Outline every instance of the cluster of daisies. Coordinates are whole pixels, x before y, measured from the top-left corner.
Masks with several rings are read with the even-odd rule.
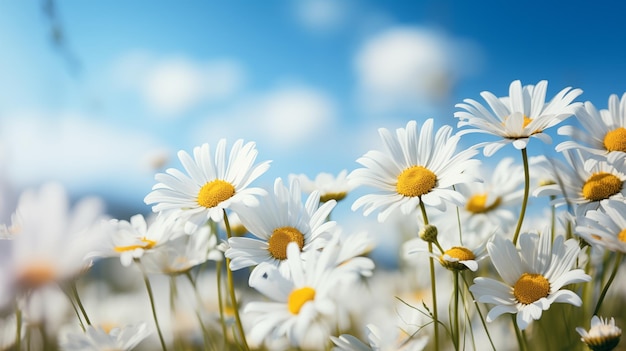
[[[62,186],[52,183],[22,193],[11,218],[0,229],[0,349],[31,350],[346,350],[579,349],[612,350],[618,346],[625,317],[617,312],[626,290],[616,279],[626,248],[626,96],[610,95],[607,109],[598,110],[589,102],[575,102],[583,91],[566,87],[546,102],[547,82],[524,86],[518,81],[511,82],[508,97],[482,92],[483,103],[468,98],[457,105],[458,131],[447,125],[436,128],[435,120],[411,121],[394,132],[380,128],[383,150],[370,150],[356,161],[362,167],[334,175],[322,173],[312,180],[302,174],[274,179],[272,188],[253,185],[270,168],[270,161],[257,162],[256,143],[237,140],[229,148],[226,139],[177,153],[182,169],[171,168],[155,176],[156,184],[144,200],[153,210],[149,215],[136,214],[127,220],[108,217],[100,200],[88,197],[72,204]],[[363,213],[363,231],[350,230],[334,217],[336,205],[358,191],[365,192],[352,202],[352,211]],[[560,126],[556,132],[566,140],[557,145],[553,156],[528,154],[531,138],[551,143],[548,131],[570,117],[578,123]],[[394,267],[375,267],[374,250],[379,237],[395,240]],[[490,157],[510,143],[521,157],[507,157],[490,164]],[[470,133],[486,133],[487,141],[468,145]],[[375,212],[377,221],[367,222],[366,217]]]

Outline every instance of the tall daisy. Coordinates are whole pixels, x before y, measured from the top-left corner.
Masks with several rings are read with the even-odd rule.
[[[236,203],[242,203],[248,205],[254,205],[258,203],[256,196],[265,192],[261,189],[248,186],[269,168],[269,161],[264,162],[254,165],[258,153],[253,142],[244,143],[242,139],[236,140],[227,158],[225,139],[221,139],[217,144],[214,158],[208,143],[193,149],[193,159],[189,154],[182,150],[178,152],[178,157],[187,174],[173,168],[167,169],[165,173],[159,173],[154,177],[158,182],[144,200],[146,204],[152,204],[153,212],[174,212],[188,221],[187,232],[192,232],[209,219],[218,222],[222,220],[225,209]]]
[[[557,180],[557,184],[549,184],[538,187],[532,194],[536,196],[552,195],[557,197],[554,202],[555,206],[567,203],[575,205],[576,214],[584,214],[587,210],[599,208],[605,203],[601,200],[614,199],[624,201],[626,194],[626,188],[623,184],[626,180],[626,169],[622,166],[618,167],[604,158],[587,153],[581,150],[565,150],[563,155],[567,163],[554,168],[555,174],[553,178]]]
[[[399,209],[402,213],[407,214],[416,210],[420,203],[440,209],[446,209],[445,200],[460,205],[465,199],[460,193],[453,190],[452,186],[462,183],[476,181],[474,177],[464,171],[480,162],[471,158],[478,152],[471,148],[455,153],[460,137],[456,135],[452,136],[452,127],[445,125],[433,135],[433,119],[427,119],[419,130],[416,121],[409,121],[405,128],[397,128],[395,138],[388,129],[380,128],[379,132],[385,147],[385,151],[371,150],[356,161],[365,167],[353,170],[347,178],[356,186],[364,185],[379,189],[377,193],[367,194],[357,199],[352,206],[353,211],[362,208],[366,216],[378,209],[382,210],[378,215],[379,222],[385,221],[391,213]]]
[[[483,143],[485,156],[490,156],[505,145],[511,143],[518,149],[525,149],[531,137],[535,137],[547,143],[551,142],[551,138],[543,132],[547,129],[559,123],[573,114],[580,103],[571,102],[583,92],[579,89],[573,89],[569,87],[562,90],[550,101],[546,102],[547,81],[541,81],[536,85],[530,85],[522,86],[520,80],[511,82],[509,89],[509,97],[497,97],[489,91],[483,91],[481,95],[488,105],[488,108],[480,103],[472,99],[466,99],[455,106],[464,110],[455,112],[454,116],[459,119],[458,128],[467,126],[475,128],[461,131],[461,135],[474,132],[490,134],[499,137],[497,141]]]
[[[568,303],[578,307],[583,303],[577,294],[569,290],[562,289],[565,285],[590,281],[591,277],[581,269],[572,269],[580,250],[577,240],[571,239],[565,241],[563,236],[557,236],[552,243],[551,236],[544,233],[540,235],[529,233],[523,233],[520,237],[520,253],[510,240],[496,236],[493,241],[487,244],[487,250],[493,264],[503,281],[482,277],[474,278],[474,284],[470,288],[479,302],[497,305],[489,311],[486,321],[490,322],[504,313],[516,314],[516,322],[520,329],[524,330],[532,321],[540,318],[544,310],[549,310],[551,303]]]
[[[585,102],[583,107],[579,108],[575,115],[583,128],[583,130],[579,130],[573,126],[561,126],[558,131],[559,134],[568,136],[573,139],[559,144],[556,148],[557,151],[575,148],[581,148],[587,151],[595,154],[606,155],[612,158],[618,158],[626,156],[626,92],[620,100],[617,95],[614,94],[609,97],[608,104],[608,110],[600,110],[599,112],[591,102]]]
[[[241,222],[255,238],[245,237],[231,237],[228,242],[230,246],[225,253],[226,258],[231,259],[230,268],[234,270],[257,265],[264,261],[278,266],[287,259],[287,245],[292,242],[297,243],[301,251],[322,248],[328,239],[336,223],[326,219],[336,204],[336,200],[330,200],[320,206],[320,197],[318,192],[313,192],[303,204],[299,181],[293,178],[288,189],[283,183],[282,178],[276,178],[274,185],[274,191],[260,198],[260,205],[256,207],[236,207]]]

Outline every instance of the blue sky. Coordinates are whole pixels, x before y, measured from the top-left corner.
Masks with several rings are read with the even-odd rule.
[[[585,90],[579,101],[591,101],[599,108],[606,108],[608,95],[626,92],[626,23],[622,20],[626,5],[617,2],[473,1],[342,1],[320,0],[280,1],[54,1],[55,17],[47,17],[40,1],[0,1],[0,78],[0,159],[4,177],[18,189],[54,179],[65,184],[74,195],[98,194],[129,211],[147,211],[143,199],[154,183],[155,164],[179,167],[175,154],[206,142],[215,144],[219,138],[256,140],[259,150],[259,160],[273,160],[271,169],[260,181],[261,185],[271,185],[275,177],[286,177],[290,173],[304,173],[312,177],[319,172],[336,172],[357,167],[356,158],[379,145],[377,129],[405,127],[407,120],[434,117],[439,125],[456,125],[454,104],[465,98],[477,99],[483,89],[506,96],[510,82],[517,79],[528,85],[547,78],[549,97],[568,85]],[[54,46],[50,33],[54,23],[61,26],[65,46]],[[533,144],[530,153],[548,152],[551,148]]]

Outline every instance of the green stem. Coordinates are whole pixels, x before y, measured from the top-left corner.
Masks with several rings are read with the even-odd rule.
[[[71,284],[72,294],[73,294],[77,304],[84,318],[87,325],[91,325],[91,323],[84,307],[79,296],[75,281],[72,281]]]
[[[237,301],[234,287],[234,283],[232,271],[230,268],[230,259],[225,257],[226,265],[228,286],[232,305],[234,312],[236,325],[241,338],[241,342],[244,350],[249,351],[249,348],[246,339],[245,334],[239,313],[238,305]],[[223,212],[226,231],[228,240],[232,235],[231,230],[226,211]]]
[[[163,350],[167,351],[166,343],[165,343],[160,326],[158,321],[152,288],[150,283],[149,278],[144,268],[139,259],[135,259],[135,261],[141,271],[143,278],[147,291],[149,297],[151,309],[155,323],[158,334],[159,339]]]
[[[454,317],[453,340],[456,350],[459,350],[460,342],[459,314],[459,272],[454,270]]]
[[[463,275],[461,275],[462,278],[467,291],[472,299],[472,301],[473,301],[480,318],[482,324],[489,341],[493,350],[496,351],[496,349],[487,327],[486,322],[482,313],[478,302],[475,298],[473,294],[469,289],[469,284]]]
[[[210,343],[210,337],[207,329],[203,321],[201,312],[203,304],[202,299],[197,289],[197,286],[191,275],[191,274],[188,270],[185,274],[193,288],[196,299],[197,299],[198,307],[196,310],[196,316],[202,330],[205,346],[205,350],[207,350]]]
[[[525,351],[527,350],[524,338],[520,329],[517,323],[515,314],[511,314],[511,318],[513,323],[520,351]]]
[[[597,315],[598,312],[610,286],[614,279],[620,266],[623,257],[623,253],[619,252],[616,256],[615,260],[615,264],[612,272],[609,278],[602,291],[595,308],[594,311],[593,315]]]
[[[22,313],[20,308],[19,308],[16,303],[16,335],[15,344],[16,348],[15,349],[16,351],[20,351],[21,347],[21,337],[22,317]]]
[[[433,306],[434,330],[434,336],[435,350],[438,351],[439,349],[439,324],[437,302],[436,284],[435,267],[433,256],[433,242],[429,241],[428,243],[429,257],[430,274],[431,284],[431,290]],[[420,198],[420,208],[425,226],[429,224],[428,218],[426,212],[425,206]]]
[[[518,237],[520,233],[521,229],[527,206],[529,194],[530,185],[529,168],[527,152],[526,148],[521,149],[522,155],[524,174],[524,192],[522,206],[513,239],[513,244],[516,245]]]
[[[223,300],[222,291],[222,280],[221,276],[222,272],[222,261],[217,261],[216,264],[217,287],[218,299],[218,307],[219,311],[222,330],[223,335],[225,344],[224,345],[228,344],[227,332],[224,314]]]

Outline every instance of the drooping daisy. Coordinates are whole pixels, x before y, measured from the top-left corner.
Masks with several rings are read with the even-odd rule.
[[[428,341],[428,337],[414,337],[416,336],[401,337],[399,328],[392,328],[387,327],[383,330],[376,325],[372,324],[366,325],[367,331],[368,345],[351,335],[347,334],[343,334],[338,337],[331,336],[331,339],[336,346],[332,351],[422,351],[426,346]]]
[[[516,223],[518,213],[514,213],[513,209],[521,204],[523,195],[524,173],[522,166],[515,164],[512,158],[507,157],[501,160],[492,171],[482,167],[476,172],[485,181],[471,185],[465,184],[460,184],[455,188],[468,199],[463,206],[459,207],[463,230],[481,234],[480,242],[496,230],[505,232]]]
[[[84,333],[72,333],[67,335],[65,340],[61,342],[60,346],[63,351],[83,351],[87,350],[96,351],[117,350],[124,351],[128,351],[133,349],[151,333],[146,323],[140,323],[135,325],[129,325],[122,328],[114,328],[107,332],[100,327],[87,326]]]
[[[154,177],[158,182],[144,200],[146,204],[153,204],[153,212],[173,211],[188,221],[187,232],[192,232],[209,219],[219,223],[224,215],[223,211],[236,203],[251,205],[257,205],[256,196],[265,192],[261,189],[248,186],[269,168],[269,161],[264,162],[254,165],[258,153],[253,142],[244,143],[242,139],[236,140],[227,158],[226,151],[226,139],[221,139],[217,144],[214,158],[208,143],[193,149],[193,158],[183,150],[179,151],[178,156],[187,174],[173,168],[167,169],[165,173],[159,173]]]
[[[108,243],[97,251],[92,255],[102,257],[119,256],[123,266],[129,266],[134,260],[142,257],[146,251],[152,250],[166,243],[170,240],[185,234],[176,222],[177,218],[175,216],[157,215],[155,219],[148,223],[142,214],[138,214],[131,217],[130,221],[114,219],[110,222],[113,228],[113,232]]]
[[[303,191],[310,194],[314,191],[318,191],[320,195],[320,202],[325,202],[332,199],[338,201],[340,201],[345,198],[352,189],[352,187],[347,179],[348,171],[343,169],[336,177],[332,174],[323,172],[317,175],[314,180],[309,179],[306,175],[302,174],[296,175],[293,174],[289,176],[290,179],[294,178],[298,178],[300,182]]]
[[[490,156],[505,145],[511,143],[518,149],[525,149],[531,137],[536,137],[547,143],[551,142],[551,138],[544,131],[574,114],[580,103],[572,103],[573,100],[581,94],[583,90],[568,87],[562,90],[550,101],[546,103],[547,80],[541,81],[536,85],[530,85],[522,86],[520,80],[511,82],[509,89],[509,96],[499,98],[490,92],[484,90],[481,95],[488,105],[489,109],[473,99],[465,99],[454,107],[466,110],[453,113],[455,117],[459,119],[458,128],[469,126],[475,128],[460,131],[461,135],[474,132],[490,134],[500,137],[497,141],[482,143],[485,147],[483,151],[485,156]]]
[[[306,203],[302,203],[302,196],[298,180],[293,179],[288,189],[284,184],[281,178],[276,178],[274,185],[274,191],[260,198],[260,205],[256,207],[235,207],[242,223],[255,238],[245,237],[231,237],[228,241],[230,247],[225,251],[225,256],[231,259],[230,268],[234,270],[257,265],[262,262],[267,262],[279,266],[287,257],[286,249],[289,243],[296,242],[301,251],[322,248],[337,223],[325,220],[336,204],[335,200],[331,200],[319,206],[320,201],[319,192],[314,192],[307,198]]]
[[[253,301],[244,306],[244,313],[254,320],[248,335],[248,342],[253,346],[258,346],[286,338],[292,347],[299,347],[303,349],[324,350],[330,341],[329,337],[336,328],[336,319],[341,310],[334,299],[334,292],[342,284],[350,284],[352,272],[340,266],[335,269],[325,263],[330,261],[324,252],[315,250],[302,253],[303,258],[296,243],[290,243],[287,248],[288,256],[287,260],[289,271],[288,277],[282,274],[277,267],[268,263],[261,263],[250,275],[250,285],[273,301]]]
[[[557,151],[575,148],[580,148],[592,153],[601,155],[605,155],[612,158],[617,158],[626,156],[626,92],[620,100],[617,95],[614,94],[609,97],[608,104],[608,110],[600,110],[599,112],[591,102],[585,102],[583,107],[579,108],[576,113],[577,118],[584,130],[580,130],[572,126],[563,126],[558,129],[559,134],[568,136],[574,140],[562,142],[556,148]]]
[[[595,246],[603,247],[611,251],[626,253],[626,203],[621,201],[609,201],[605,200],[601,210],[589,210],[582,216],[577,219],[577,225],[575,229],[575,233],[583,238],[588,243]]]
[[[549,310],[551,303],[568,303],[579,307],[582,303],[581,299],[573,291],[561,289],[569,284],[591,281],[591,277],[581,269],[572,269],[580,250],[577,240],[571,239],[564,241],[563,236],[557,236],[553,243],[550,236],[545,233],[539,235],[532,233],[523,233],[519,238],[521,256],[512,242],[499,236],[495,236],[493,241],[487,244],[487,249],[492,262],[503,281],[482,277],[474,278],[474,284],[470,288],[479,302],[495,304],[486,317],[489,323],[504,313],[516,314],[516,320],[520,329],[524,330],[532,321],[540,318],[544,310]]]
[[[593,155],[580,150],[567,150],[562,153],[567,163],[554,168],[556,184],[549,184],[539,187],[533,192],[533,196],[556,196],[553,205],[574,204],[576,213],[584,214],[587,210],[599,208],[605,199],[618,199],[622,202],[625,198],[626,190],[624,183],[626,179],[625,170],[602,157]]]
[[[174,275],[187,272],[192,268],[209,260],[220,261],[224,258],[222,252],[217,249],[217,234],[213,233],[210,225],[204,225],[195,232],[189,235],[184,235],[169,240],[162,245],[158,245],[153,248],[148,255],[145,255],[142,261],[145,265],[148,271],[164,274]]]
[[[577,327],[576,330],[581,336],[581,341],[585,343],[592,351],[609,351],[614,349],[619,343],[621,337],[622,331],[619,327],[616,326],[614,318],[607,319],[600,317],[594,315],[591,320],[591,327],[588,331],[581,327]]]
[[[362,208],[365,216],[380,208],[378,219],[381,223],[388,218],[390,214],[399,209],[403,214],[408,214],[416,210],[420,203],[440,209],[445,209],[447,200],[459,205],[465,200],[461,194],[451,189],[452,186],[462,183],[476,181],[474,177],[463,171],[478,164],[479,160],[471,159],[478,151],[471,148],[455,153],[459,139],[457,135],[451,137],[452,127],[445,125],[433,136],[433,119],[427,119],[419,131],[416,121],[408,121],[406,128],[397,128],[395,137],[385,128],[378,129],[385,146],[385,152],[374,150],[370,151],[356,161],[365,167],[353,170],[347,178],[356,186],[364,185],[379,189],[377,193],[364,195],[356,200],[352,206],[353,211]]]

